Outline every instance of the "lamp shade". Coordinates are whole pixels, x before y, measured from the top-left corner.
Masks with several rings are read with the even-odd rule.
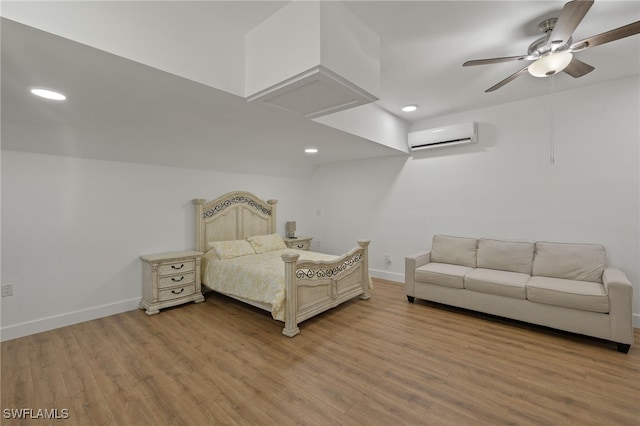
[[[566,68],[572,60],[572,54],[569,52],[554,52],[540,58],[528,66],[528,71],[532,76],[539,77],[543,77],[550,76],[559,72],[560,72]]]
[[[294,238],[295,236],[296,226],[296,222],[294,221],[287,221],[285,225],[285,229],[287,238]]]

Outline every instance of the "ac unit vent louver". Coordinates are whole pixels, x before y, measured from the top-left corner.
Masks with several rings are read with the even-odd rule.
[[[413,151],[440,147],[453,146],[473,143],[477,143],[477,123],[474,122],[441,127],[409,133],[408,138],[409,147]]]

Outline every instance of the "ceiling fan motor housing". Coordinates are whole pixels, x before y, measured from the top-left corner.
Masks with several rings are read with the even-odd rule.
[[[552,43],[550,47],[544,48],[546,45],[557,22],[558,18],[549,18],[539,23],[538,28],[546,34],[531,43],[528,49],[528,54],[532,56],[541,57],[553,51],[563,51],[568,49],[572,43],[572,39],[571,37],[564,43],[560,46],[557,46]]]

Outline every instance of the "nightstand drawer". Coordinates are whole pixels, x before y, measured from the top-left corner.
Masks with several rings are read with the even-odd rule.
[[[158,275],[169,275],[179,273],[184,273],[192,271],[195,269],[195,259],[187,259],[187,260],[169,263],[163,263],[158,266]]]
[[[189,272],[189,273],[170,276],[163,276],[158,278],[158,287],[159,289],[163,288],[172,287],[179,285],[186,285],[195,282],[195,272]]]
[[[190,283],[183,286],[176,287],[169,289],[160,290],[158,295],[158,299],[160,302],[174,299],[182,297],[188,296],[194,293],[194,289],[195,287],[193,282]]]
[[[309,250],[310,244],[310,242],[308,241],[303,241],[299,242],[290,243],[288,248],[304,250]]]
[[[287,248],[293,249],[304,250],[309,250],[312,238],[313,237],[307,237],[301,236],[296,238],[283,238]]]

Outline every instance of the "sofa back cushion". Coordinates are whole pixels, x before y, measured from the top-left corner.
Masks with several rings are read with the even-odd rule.
[[[531,275],[532,271],[534,248],[534,244],[529,242],[504,241],[489,239],[480,239],[478,243],[477,262],[477,268],[483,268],[528,274]]]
[[[432,244],[431,255],[431,262],[454,264],[476,268],[476,259],[478,240],[473,238],[456,237],[441,235],[434,235]]]
[[[605,251],[603,246],[594,244],[578,244],[543,242],[536,242],[533,265],[533,275],[564,279],[594,282],[602,283],[602,275],[605,267],[606,261]]]

